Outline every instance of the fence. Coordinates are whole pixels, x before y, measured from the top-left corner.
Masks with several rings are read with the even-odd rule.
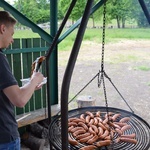
[[[7,56],[9,62],[12,69],[12,71],[18,82],[18,83],[20,87],[22,83],[21,83],[20,79],[27,78],[29,78],[31,74],[31,65],[37,57],[44,55],[46,51],[48,48],[48,43],[44,41],[44,40],[40,38],[36,38],[32,39],[33,38],[30,38],[26,39],[14,39],[14,43],[7,49],[4,52]],[[42,86],[44,87],[42,89],[35,92],[31,99],[26,105],[24,108],[15,108],[15,112],[16,116],[21,114],[25,114],[25,113],[34,111],[46,107],[47,99],[47,95],[46,86]],[[44,62],[41,68],[42,73],[45,74],[45,64]]]

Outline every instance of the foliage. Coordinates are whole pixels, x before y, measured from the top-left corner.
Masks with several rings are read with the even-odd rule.
[[[24,0],[19,0],[15,2],[14,7],[27,17],[35,23],[39,23],[48,22],[50,17],[50,11],[49,2],[48,4],[47,0],[28,0],[22,1]]]
[[[111,21],[115,19],[117,23],[117,27],[120,28],[125,28],[126,26],[127,21],[137,22],[138,27],[149,27],[148,21],[143,13],[143,11],[137,0],[107,0],[106,11],[106,22],[107,24],[111,22]],[[49,22],[50,18],[50,0],[17,0],[19,1],[15,1],[14,7],[35,23],[42,23]],[[87,0],[77,0],[76,4],[70,16],[70,20],[72,20],[72,24],[73,23],[79,19],[82,15],[84,11]],[[70,5],[71,1],[69,0],[58,0],[58,19],[63,19]],[[90,17],[92,18],[93,22],[93,27],[95,27],[95,21],[100,20],[102,20],[103,16],[103,7],[98,8]],[[148,0],[144,0],[149,10],[150,10],[150,1]],[[94,0],[94,5],[99,2],[101,1],[99,0]]]

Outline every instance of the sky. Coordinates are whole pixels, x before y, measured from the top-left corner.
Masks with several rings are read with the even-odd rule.
[[[16,0],[4,0],[10,4],[14,4],[14,1]]]

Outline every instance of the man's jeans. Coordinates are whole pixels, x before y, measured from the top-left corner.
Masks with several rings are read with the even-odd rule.
[[[20,150],[20,138],[17,138],[16,140],[9,143],[1,144],[0,145],[0,150]]]

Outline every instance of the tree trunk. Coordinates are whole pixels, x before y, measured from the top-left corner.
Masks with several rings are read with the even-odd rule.
[[[122,18],[122,28],[125,28],[125,18]]]
[[[117,27],[120,28],[120,20],[118,16],[117,16],[116,20],[117,18]]]

